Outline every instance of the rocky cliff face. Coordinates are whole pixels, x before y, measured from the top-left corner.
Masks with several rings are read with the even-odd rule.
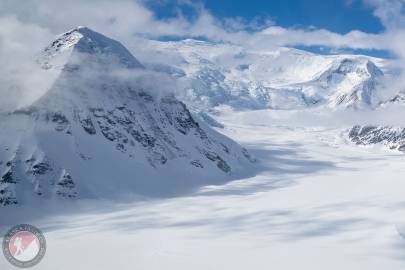
[[[349,135],[350,140],[354,142],[359,145],[368,145],[381,144],[385,145],[391,149],[395,149],[399,151],[405,152],[405,128],[400,128],[381,126],[355,126],[350,130]]]

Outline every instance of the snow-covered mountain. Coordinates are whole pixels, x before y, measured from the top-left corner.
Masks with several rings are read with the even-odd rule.
[[[237,178],[248,174],[254,159],[246,150],[230,139],[218,133],[195,119],[185,105],[170,93],[170,85],[162,85],[159,81],[162,76],[152,74],[120,43],[84,27],[79,27],[60,36],[43,51],[38,60],[39,64],[55,78],[53,85],[46,93],[32,104],[0,116],[0,205],[20,204],[39,198],[90,198],[95,197],[110,198],[121,197],[127,194],[156,195],[169,194],[202,184],[210,184]]]
[[[170,42],[154,41],[148,41],[146,46],[156,51],[156,55],[169,60],[165,69],[160,65],[160,69],[182,78],[184,85],[184,89],[178,93],[179,97],[200,108],[210,108],[222,105],[229,105],[236,109],[261,109],[265,108],[280,109],[298,109],[322,106],[333,108],[371,108],[375,106],[381,101],[377,92],[380,81],[384,74],[382,70],[385,64],[384,60],[365,56],[349,55],[319,55],[291,48],[281,48],[266,52],[251,51],[235,45],[214,43],[192,40]]]

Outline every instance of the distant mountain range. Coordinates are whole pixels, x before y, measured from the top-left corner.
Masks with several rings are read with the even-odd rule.
[[[192,40],[170,42],[148,41],[148,48],[155,50],[157,54],[169,56],[170,62],[166,66],[149,64],[150,68],[155,68],[177,77],[184,83],[184,89],[179,89],[178,96],[189,103],[203,110],[219,106],[226,105],[238,110],[251,109],[301,109],[319,107],[324,107],[333,109],[344,108],[360,109],[365,108],[376,108],[382,103],[388,101],[382,94],[384,74],[388,60],[358,55],[319,55],[291,48],[280,48],[266,52],[251,51],[235,45],[214,43]]]

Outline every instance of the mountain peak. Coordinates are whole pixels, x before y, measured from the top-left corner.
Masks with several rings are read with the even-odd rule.
[[[147,70],[124,72],[117,65],[116,59],[129,67],[140,67],[139,63],[120,43],[84,27],[78,27],[60,36],[44,51],[51,65],[60,60],[60,72],[45,72],[56,76],[48,91],[28,107],[14,112],[1,124],[11,128],[0,129],[0,206],[19,204],[39,198],[121,198],[127,191],[146,196],[176,193],[180,190],[194,189],[198,184],[218,184],[228,180],[250,174],[251,163],[256,161],[247,151],[235,142],[196,120],[185,104],[169,93],[171,86]],[[27,128],[22,129],[13,122],[27,123]],[[184,181],[192,176],[192,181]]]
[[[84,26],[79,26],[59,36],[48,46],[44,50],[40,58],[40,62],[44,68],[48,69],[53,67],[52,61],[53,62],[62,55],[70,55],[74,53],[103,56],[104,57],[112,57],[118,60],[120,64],[127,68],[143,68],[142,64],[119,42]],[[57,59],[56,62],[60,62]]]

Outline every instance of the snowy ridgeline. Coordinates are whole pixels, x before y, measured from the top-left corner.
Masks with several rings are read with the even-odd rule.
[[[159,83],[159,77],[151,75],[121,44],[86,28],[77,28],[61,36],[45,49],[39,61],[43,68],[58,75],[51,88],[44,95],[29,106],[1,115],[0,148],[0,206],[22,204],[37,198],[118,198],[130,193],[148,196],[164,196],[204,184],[219,183],[251,174],[254,159],[246,150],[230,139],[220,134],[194,118],[184,103],[176,99],[170,92],[169,85],[164,85],[157,89],[151,88]]]

